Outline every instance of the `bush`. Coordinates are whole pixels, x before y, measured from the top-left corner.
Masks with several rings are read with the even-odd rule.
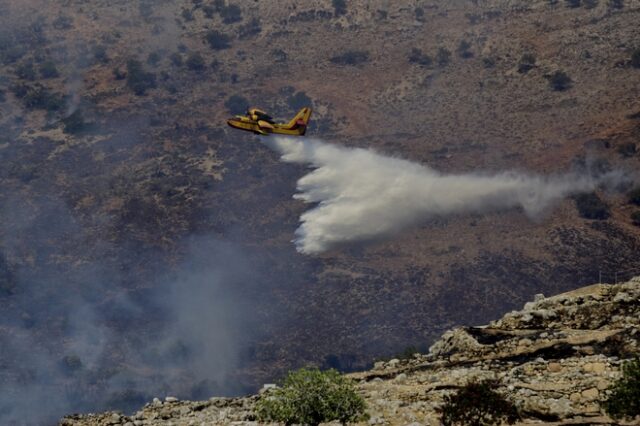
[[[458,49],[457,47],[457,52],[460,57],[464,59],[468,59],[474,56],[473,52],[470,51],[471,45],[468,41],[464,40],[462,40],[459,44]]]
[[[188,56],[186,63],[187,67],[191,70],[195,71],[200,72],[204,70],[206,66],[205,61],[201,54],[196,51]]]
[[[570,77],[565,73],[561,71],[556,71],[550,76],[548,78],[550,86],[554,91],[563,91],[569,89],[572,85],[572,81]]]
[[[256,404],[257,417],[262,421],[282,422],[288,425],[295,424],[305,424],[316,426],[323,422],[338,421],[342,423],[355,422],[365,419],[365,402],[357,393],[351,381],[343,376],[335,370],[321,371],[317,369],[307,369],[303,368],[287,375],[281,387],[277,388],[273,391],[264,393]]]
[[[633,67],[636,68],[640,68],[640,48],[636,48],[632,53],[630,62]]]
[[[335,56],[330,59],[331,62],[335,64],[342,65],[357,66],[365,63],[369,61],[369,56],[368,52],[359,50],[351,50],[339,55]]]
[[[109,62],[109,58],[107,54],[107,50],[105,46],[101,45],[97,45],[93,47],[93,57],[95,62],[105,64]]]
[[[451,53],[449,50],[441,46],[438,50],[436,57],[437,62],[440,67],[444,67],[450,63]]]
[[[225,49],[230,48],[230,44],[231,40],[230,37],[225,34],[214,30],[208,31],[205,37],[211,48],[215,50],[221,50]]]
[[[624,0],[609,0],[609,2],[608,4],[610,9],[623,9],[624,7]]]
[[[624,143],[618,146],[616,150],[621,155],[626,158],[634,156],[637,152],[637,148],[635,143],[633,142],[627,142],[629,143]]]
[[[81,132],[87,127],[80,109],[77,109],[76,111],[61,120],[64,126],[63,132],[69,134],[76,134]]]
[[[640,227],[640,211],[634,211],[630,216],[633,225],[638,226]]]
[[[287,102],[290,108],[297,111],[304,107],[308,107],[312,104],[312,99],[308,96],[306,94],[303,90],[288,97]]]
[[[242,96],[237,95],[233,95],[225,101],[224,105],[230,113],[235,114],[244,114],[247,110],[249,106],[249,101]]]
[[[73,27],[73,21],[71,17],[62,15],[58,17],[52,22],[53,27],[56,29],[61,30],[65,30],[69,29]]]
[[[412,63],[427,67],[432,65],[433,59],[429,56],[425,54],[418,48],[413,48],[409,56],[409,62]]]
[[[580,7],[581,3],[581,0],[565,0],[565,3],[568,8],[576,8]]]
[[[531,53],[525,53],[520,60],[520,62],[518,68],[518,72],[521,73],[526,73],[528,72],[535,67],[536,60],[535,56]]]
[[[246,39],[258,35],[262,30],[261,24],[259,18],[252,18],[248,23],[242,26],[238,30],[238,37],[241,39]]]
[[[640,186],[638,186],[631,190],[628,194],[628,199],[629,203],[640,206]]]
[[[516,407],[503,396],[494,390],[500,384],[494,380],[487,380],[480,382],[471,382],[452,395],[445,396],[443,405],[439,410],[441,414],[441,423],[446,426],[459,424],[479,426],[484,425],[499,425],[504,421],[510,424],[515,423],[520,417]]]
[[[61,94],[52,92],[47,88],[39,84],[33,86],[23,85],[17,85],[12,88],[12,90],[15,96],[23,101],[24,105],[27,109],[40,109],[50,111],[57,111],[63,108],[65,104],[65,98]]]
[[[153,51],[155,52],[150,52],[147,57],[146,63],[149,65],[155,66],[159,63],[161,59],[161,53],[157,51]]]
[[[46,79],[51,78],[55,78],[59,76],[59,73],[57,68],[54,62],[50,61],[46,61],[40,65],[39,71],[42,78]]]
[[[222,19],[225,24],[229,24],[241,21],[242,19],[242,12],[239,6],[235,5],[230,5],[225,7],[220,8],[219,12]]]
[[[334,13],[335,17],[345,15],[347,12],[346,1],[344,0],[332,0],[332,4],[334,8]]]
[[[597,7],[598,5],[598,0],[584,0],[584,7],[587,9],[593,9]]]
[[[623,376],[615,382],[610,388],[612,393],[607,400],[602,403],[604,409],[612,418],[617,419],[624,418],[631,419],[640,414],[640,358],[636,358],[635,360],[629,361],[623,364],[622,369]]]
[[[610,210],[608,205],[599,198],[597,194],[592,192],[593,193],[588,193],[580,194],[574,197],[576,207],[581,217],[583,218],[595,220],[607,220],[610,216]]]
[[[17,76],[21,79],[32,81],[36,79],[36,72],[33,63],[29,61],[22,64],[16,68],[15,72]]]
[[[156,88],[156,77],[154,73],[144,71],[141,62],[135,59],[130,59],[127,63],[127,85],[136,95],[141,96],[145,94],[148,89]]]
[[[181,14],[182,18],[187,22],[193,21],[195,19],[191,10],[186,8],[183,8]]]

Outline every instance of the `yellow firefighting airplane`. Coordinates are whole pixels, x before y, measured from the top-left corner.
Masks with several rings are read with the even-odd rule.
[[[250,108],[245,116],[238,115],[226,121],[232,127],[243,130],[253,132],[260,135],[279,134],[301,136],[305,134],[308,123],[312,112],[310,108],[306,107],[301,109],[291,121],[287,123],[275,123],[272,117],[265,112],[256,108]]]

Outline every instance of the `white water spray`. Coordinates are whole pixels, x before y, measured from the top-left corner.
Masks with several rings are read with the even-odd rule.
[[[264,143],[281,154],[284,162],[309,164],[314,170],[299,179],[294,198],[318,204],[301,215],[301,225],[296,231],[295,243],[299,252],[310,254],[320,253],[339,244],[381,238],[395,233],[433,217],[465,213],[476,213],[521,207],[529,217],[536,217],[555,202],[573,193],[593,190],[599,182],[596,178],[574,174],[546,177],[513,172],[506,172],[493,175],[475,173],[452,175],[442,174],[426,166],[402,159],[385,156],[370,149],[350,148],[329,144],[314,139],[276,137],[270,138]]]

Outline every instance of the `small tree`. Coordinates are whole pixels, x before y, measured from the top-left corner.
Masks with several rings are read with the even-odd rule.
[[[334,370],[321,371],[317,369],[307,369],[303,368],[287,375],[281,387],[263,394],[256,405],[256,410],[259,421],[267,421],[282,422],[286,425],[299,424],[305,424],[316,426],[323,422],[338,421],[344,424],[366,419],[364,399],[357,394],[351,381]]]
[[[640,227],[640,211],[634,211],[630,216],[631,220],[633,225],[638,226]]]
[[[441,414],[441,421],[444,426],[457,425],[481,426],[488,425],[499,425],[504,421],[511,425],[520,418],[516,407],[502,395],[494,390],[500,383],[495,380],[486,380],[481,382],[472,381],[452,395],[445,396],[445,403],[439,410]]]
[[[623,376],[615,382],[610,388],[611,394],[608,399],[603,402],[602,405],[606,412],[614,419],[627,418],[631,419],[640,414],[640,358],[636,358],[635,360],[629,361],[623,364],[622,369]]]

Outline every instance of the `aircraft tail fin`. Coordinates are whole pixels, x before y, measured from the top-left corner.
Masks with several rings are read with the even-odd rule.
[[[286,125],[287,129],[294,130],[300,130],[300,134],[304,134],[307,126],[310,119],[311,113],[312,112],[311,108],[305,107],[300,110],[292,120]]]

